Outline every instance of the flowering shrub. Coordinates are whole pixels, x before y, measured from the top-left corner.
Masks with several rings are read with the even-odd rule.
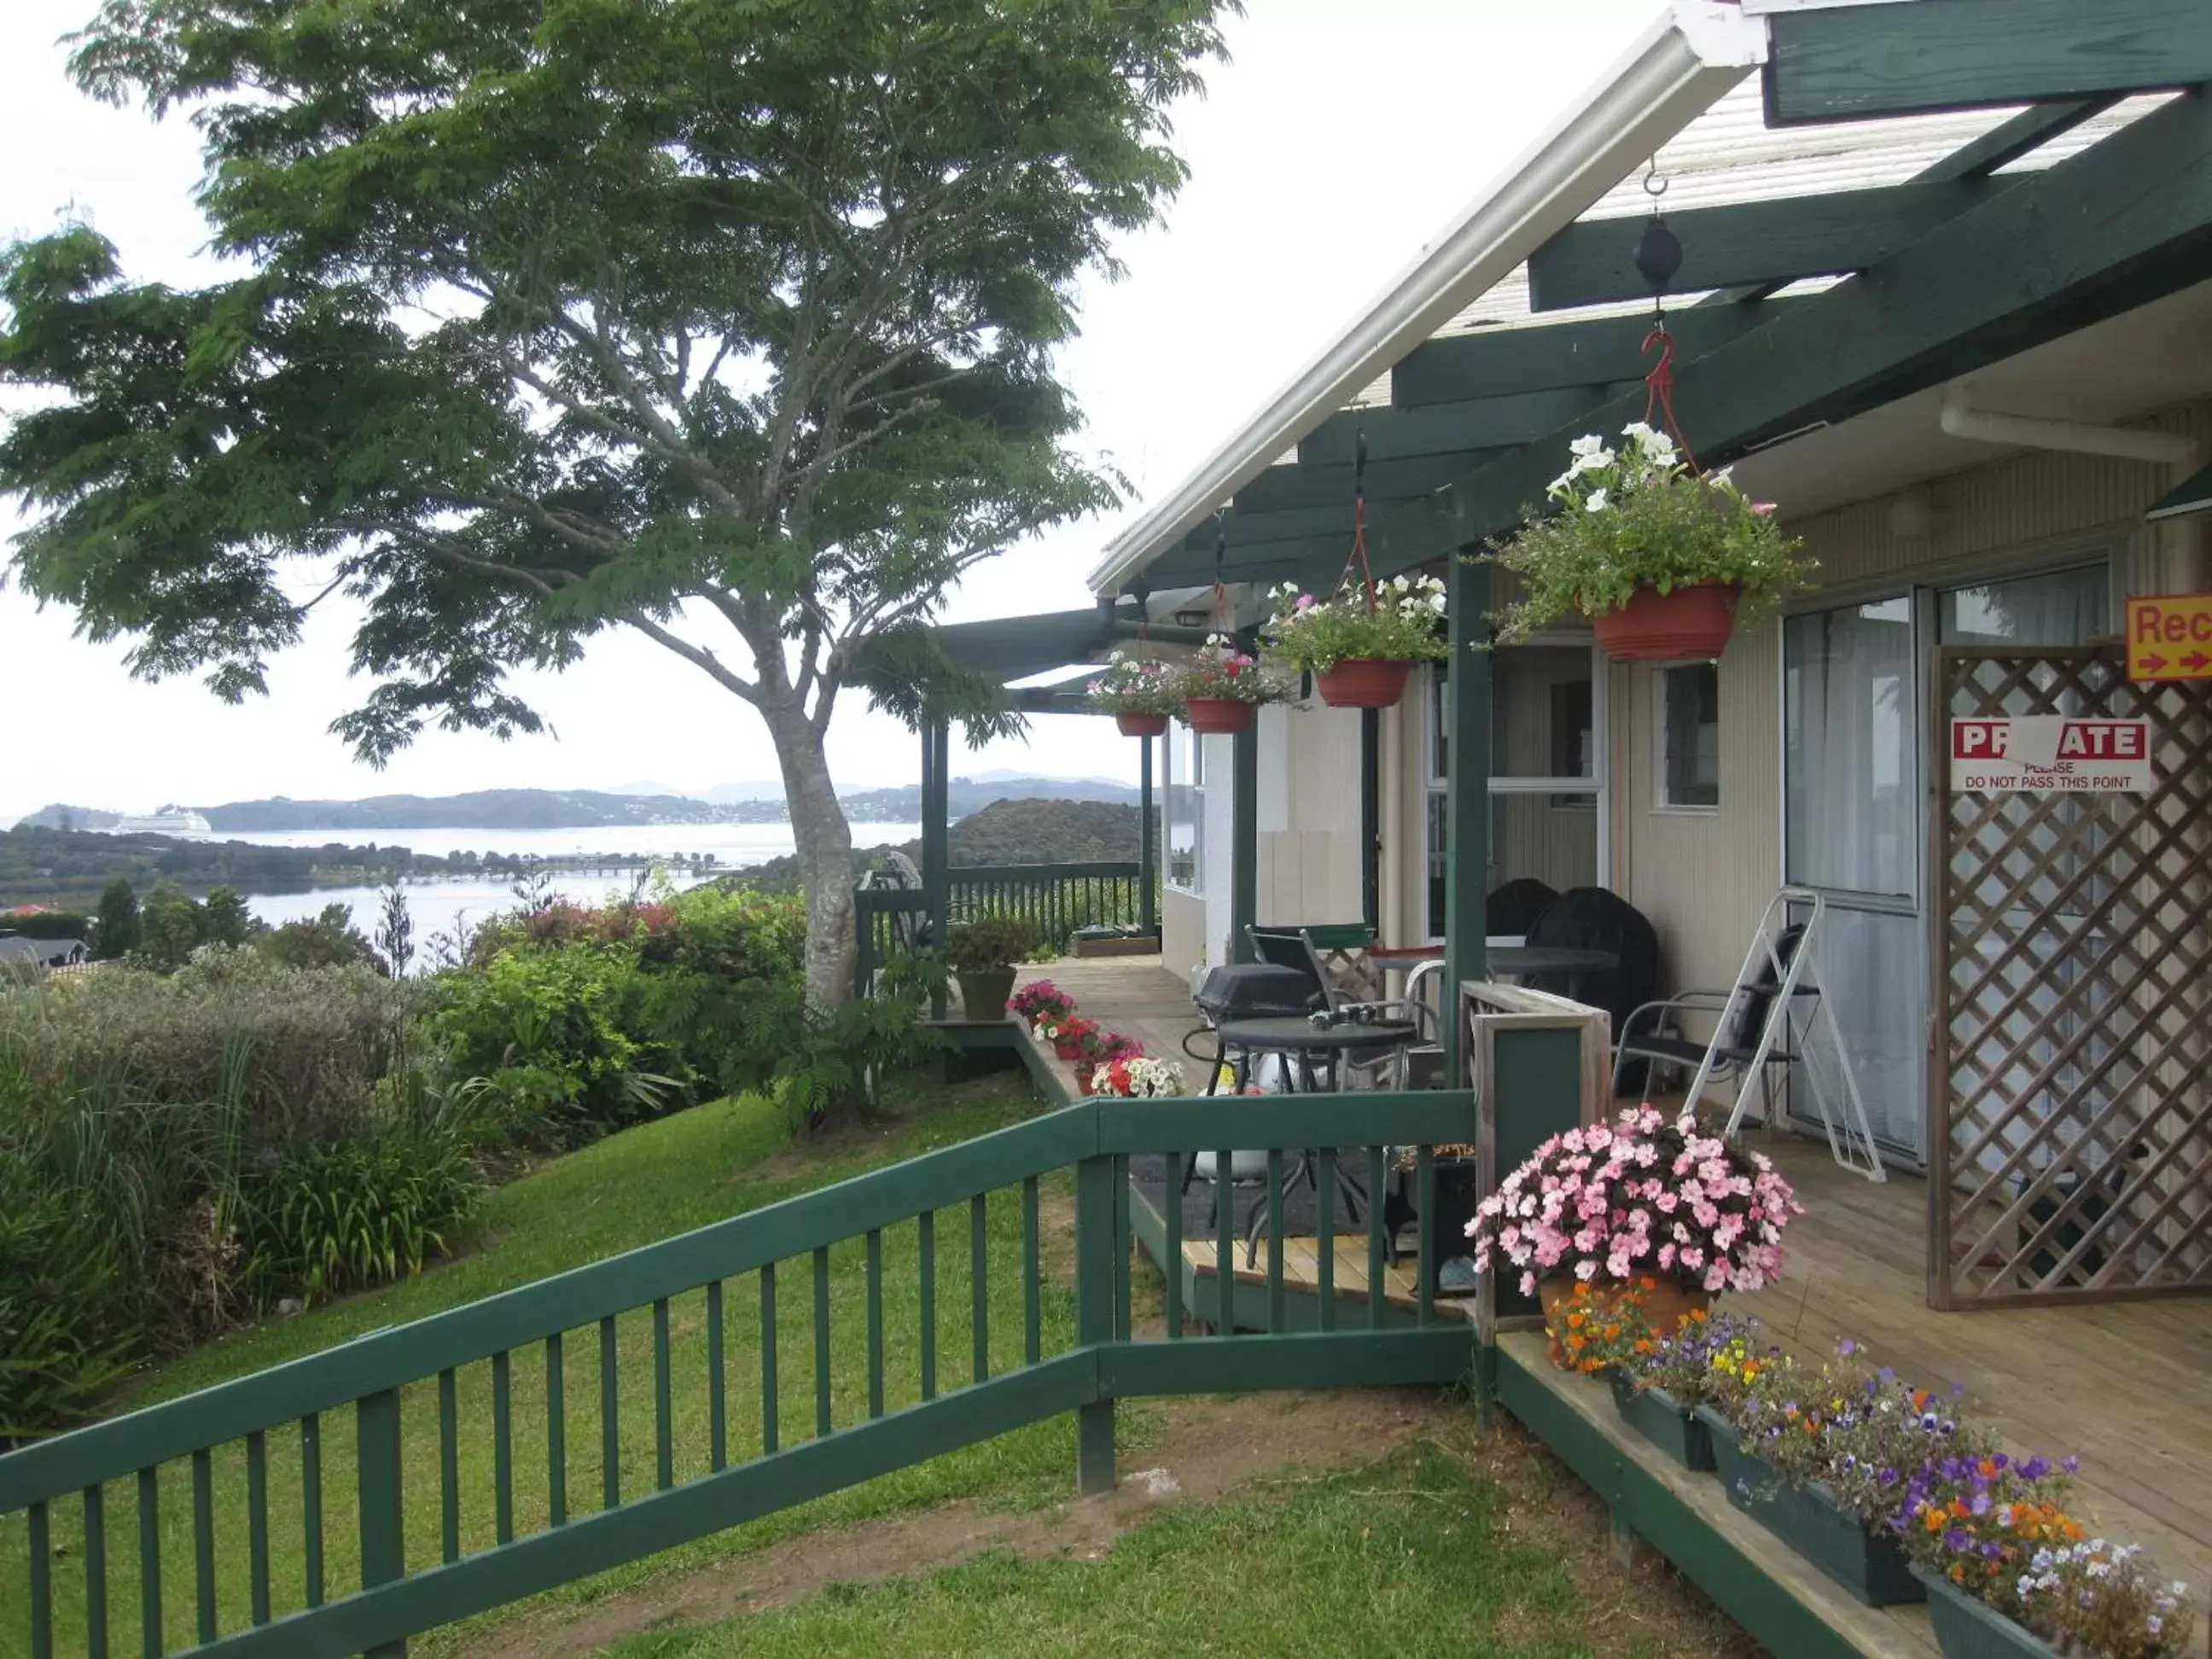
[[[1597,617],[1624,606],[1642,585],[1665,593],[1675,587],[1717,582],[1740,588],[1744,616],[1804,585],[1813,568],[1776,521],[1772,504],[1753,502],[1734,484],[1727,470],[1701,476],[1688,465],[1670,438],[1640,422],[1625,427],[1618,450],[1594,434],[1574,441],[1572,464],[1548,486],[1548,506],[1490,557],[1520,578],[1525,597],[1498,615],[1501,640],[1517,640],[1571,612]]]
[[[1036,1027],[1039,1036],[1059,1050],[1077,1051],[1093,1038],[1100,1029],[1097,1022],[1075,1013],[1072,1010],[1060,1016],[1047,1019]]]
[[[1009,1011],[1034,1025],[1062,1018],[1073,1013],[1076,1006],[1073,998],[1048,980],[1040,980],[1019,988],[1008,1000]]]
[[[1220,699],[1257,705],[1287,701],[1294,689],[1281,677],[1242,651],[1225,635],[1214,633],[1176,676],[1175,707],[1179,708],[1192,699]]]
[[[1159,659],[1133,658],[1118,650],[1110,655],[1106,672],[1091,683],[1085,696],[1091,705],[1107,714],[1171,715],[1181,708],[1183,698],[1179,688],[1180,671]]]
[[[1498,1258],[1521,1269],[1522,1291],[1534,1294],[1539,1278],[1571,1273],[1583,1280],[1653,1274],[1707,1291],[1756,1290],[1781,1274],[1781,1229],[1801,1208],[1786,1182],[1763,1155],[1741,1151],[1701,1130],[1689,1114],[1671,1121],[1648,1103],[1616,1119],[1551,1138],[1484,1200],[1467,1232],[1474,1240],[1477,1270],[1488,1272]]]
[[[2162,1659],[2185,1650],[2194,1618],[2184,1583],[2159,1582],[2135,1545],[2114,1546],[2100,1538],[2037,1550],[2012,1585],[2011,1595],[1987,1598],[2013,1619],[2064,1652],[2085,1653],[2103,1659]]]
[[[1094,1092],[1103,1095],[1133,1097],[1179,1097],[1189,1092],[1182,1066],[1171,1059],[1139,1056],[1115,1060],[1101,1066],[1093,1078]]]
[[[1297,669],[1326,672],[1346,660],[1370,659],[1416,661],[1446,657],[1450,647],[1439,638],[1438,621],[1447,607],[1444,584],[1434,576],[1399,576],[1372,586],[1348,579],[1334,597],[1322,600],[1289,583],[1271,593],[1275,612],[1261,631],[1285,660]]]

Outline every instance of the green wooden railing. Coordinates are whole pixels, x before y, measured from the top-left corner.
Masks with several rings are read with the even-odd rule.
[[[406,1638],[1065,1413],[1077,1414],[1079,1485],[1091,1492],[1112,1484],[1115,1401],[1165,1393],[1454,1381],[1470,1370],[1471,1328],[1422,1290],[1412,1310],[1386,1304],[1381,1215],[1367,1214],[1368,1290],[1294,1322],[1285,1283],[1285,1183],[1302,1148],[1322,1148],[1316,1230],[1325,1246],[1337,1233],[1335,1162],[1382,1191],[1384,1144],[1413,1149],[1413,1199],[1423,1218],[1436,1213],[1430,1146],[1474,1137],[1470,1092],[1091,1102],[632,1252],[0,1456],[0,1653],[283,1656],[404,1655]],[[1131,1158],[1161,1157],[1169,1194],[1193,1152],[1270,1147],[1266,1179],[1213,1208],[1218,1260],[1243,1259],[1244,1216],[1262,1206],[1265,1270],[1246,1285],[1169,1273],[1166,1336],[1134,1340],[1130,1313]],[[1043,1266],[1047,1218],[1073,1187],[1073,1321],[1046,1317],[1069,1293]],[[757,1377],[733,1374],[727,1337],[741,1321],[757,1335]],[[1181,1208],[1168,1202],[1169,1263],[1181,1262]],[[916,1344],[887,1352],[887,1316],[902,1331],[912,1312]],[[1210,1335],[1184,1335],[1184,1315],[1212,1322]],[[970,1352],[957,1381],[951,1358],[964,1334]],[[403,1431],[434,1418],[436,1442]]]
[[[1047,949],[1064,952],[1074,931],[1089,926],[1136,926],[1145,915],[1142,866],[1136,860],[1032,865],[953,866],[948,872],[948,913],[951,925],[983,915],[1006,915],[1028,920],[1036,927]],[[921,928],[927,902],[924,894],[912,890],[864,888],[854,890],[855,923],[859,948],[855,983],[864,993],[876,968],[902,949],[902,937],[911,937]]]

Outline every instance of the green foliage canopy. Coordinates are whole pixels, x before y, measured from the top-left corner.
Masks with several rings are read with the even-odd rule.
[[[506,678],[515,665],[567,666],[596,632],[624,624],[659,641],[766,714],[781,747],[821,732],[872,640],[901,638],[965,569],[1024,534],[1109,502],[1114,480],[1066,448],[1079,417],[1049,358],[1072,331],[1078,276],[1110,265],[1109,234],[1148,222],[1181,179],[1164,111],[1218,45],[1215,0],[933,0],[921,8],[870,0],[406,0],[335,9],[314,0],[109,0],[76,43],[75,73],[96,96],[191,112],[204,135],[204,209],[238,273],[197,291],[128,282],[113,247],[82,226],[18,245],[0,257],[0,380],[47,394],[0,441],[0,485],[37,512],[15,556],[29,591],[75,606],[92,638],[130,637],[139,673],[199,672],[226,699],[255,692],[320,593],[343,587],[366,605],[352,656],[375,688],[336,728],[371,761],[382,761],[431,721],[509,734],[541,724]],[[878,696],[912,701],[888,648],[872,668]]]

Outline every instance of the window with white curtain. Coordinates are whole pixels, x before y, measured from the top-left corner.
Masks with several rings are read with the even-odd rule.
[[[1171,724],[1167,741],[1164,793],[1165,820],[1166,885],[1195,896],[1204,893],[1205,791],[1203,738],[1179,722]]]

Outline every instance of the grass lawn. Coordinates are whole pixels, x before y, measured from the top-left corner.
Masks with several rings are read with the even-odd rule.
[[[877,1124],[788,1149],[766,1103],[747,1097],[719,1102],[623,1134],[544,1167],[492,1195],[476,1249],[416,1279],[213,1344],[151,1374],[118,1409],[172,1397],[570,1268],[1018,1121],[1036,1109],[1018,1075],[914,1094]],[[681,1568],[810,1528],[982,1493],[1003,1503],[1042,1503],[1068,1490],[1075,1462],[1073,1422],[1060,1419],[550,1594],[546,1600],[587,1601],[653,1572]],[[643,1311],[618,1321],[612,1344],[620,1405],[611,1426],[601,1418],[603,1331],[570,1331],[563,1344],[564,1486],[572,1519],[599,1511],[612,1481],[631,1498],[653,1489],[656,1467],[651,1318]],[[708,1470],[709,1393],[703,1291],[672,1300],[672,1435],[677,1481]],[[546,1366],[535,1346],[513,1356],[514,1530],[520,1537],[545,1526],[550,1509]],[[811,1263],[785,1263],[775,1318],[780,1431],[785,1446],[810,1438],[816,1421]],[[725,1285],[726,1401],[731,1462],[741,1462],[762,1445],[762,1328],[757,1274]],[[267,1494],[274,1612],[307,1605],[301,1433],[289,1429],[269,1435]],[[916,1228],[910,1224],[884,1234],[886,1407],[894,1410],[919,1398],[920,1297]],[[477,1364],[457,1375],[462,1547],[471,1553],[495,1543],[489,1365]],[[228,1633],[248,1623],[246,1454],[234,1443],[211,1460],[218,1629]],[[428,1382],[403,1396],[409,1566],[441,1559],[437,1390]],[[859,1243],[831,1253],[831,1387],[836,1425],[866,1416],[864,1261]],[[196,1639],[191,1467],[182,1462],[159,1472],[164,1634],[172,1650]],[[323,1550],[332,1596],[358,1584],[352,1413],[331,1413],[320,1425]],[[936,1301],[940,1389],[969,1380],[969,1218],[965,1205],[938,1218]],[[1019,1364],[1023,1338],[1019,1193],[993,1194],[988,1220],[990,1346],[994,1370]],[[116,1653],[140,1651],[137,1488],[128,1480],[106,1488],[108,1646]],[[86,1651],[82,1509],[74,1503],[56,1506],[54,1602],[58,1653]],[[1046,1355],[1073,1346],[1072,1295],[1048,1273],[1042,1314]],[[23,1584],[24,1520],[0,1523],[0,1583]],[[15,1613],[0,1619],[0,1656],[27,1654],[27,1627]],[[419,1652],[453,1645],[471,1626],[417,1641]]]
[[[1510,1524],[1506,1489],[1434,1443],[1413,1446],[1377,1464],[1315,1480],[1277,1483],[1210,1506],[1168,1510],[1144,1523],[1099,1560],[1021,1560],[1000,1553],[927,1576],[861,1588],[836,1586],[781,1611],[639,1637],[608,1650],[609,1659],[805,1659],[846,1654],[961,1655],[961,1659],[1034,1659],[1201,1654],[1275,1659],[1389,1654],[1395,1659],[1567,1659],[1570,1655],[1618,1659],[1717,1651],[1700,1628],[1668,1620],[1647,1623],[1579,1590],[1570,1565],[1543,1535]]]

